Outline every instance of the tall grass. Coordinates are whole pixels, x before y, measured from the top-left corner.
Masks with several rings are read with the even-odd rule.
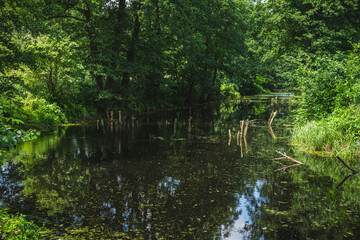
[[[360,106],[356,105],[351,105],[350,107],[342,109],[335,110],[334,113],[329,116],[318,121],[312,121],[305,123],[305,124],[294,129],[292,141],[301,148],[312,151],[325,151],[329,152],[334,156],[338,156],[349,159],[356,159],[360,157]]]

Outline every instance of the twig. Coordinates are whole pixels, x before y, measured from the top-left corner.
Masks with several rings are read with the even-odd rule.
[[[343,184],[351,177],[357,174],[358,173],[355,173],[351,174],[345,177],[342,181],[342,182],[337,185],[336,189],[340,189],[338,188],[342,187]]]
[[[339,157],[337,155],[337,158],[340,162],[341,160],[341,163],[355,174],[359,172],[358,171],[352,168],[347,164]]]
[[[287,154],[282,153],[279,151],[274,151],[276,152],[288,159],[299,164],[303,164],[303,163],[286,155]]]
[[[274,162],[282,166],[286,166],[286,165],[278,161],[274,160],[273,159]]]
[[[295,163],[297,164],[288,165],[282,168],[275,170],[276,171],[286,170],[287,168],[294,167],[302,164]]]

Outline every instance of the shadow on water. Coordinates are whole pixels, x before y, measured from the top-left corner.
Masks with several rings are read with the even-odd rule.
[[[351,238],[359,234],[359,206],[355,185],[358,181],[356,175],[343,183],[341,189],[335,189],[345,175],[343,169],[335,167],[328,172],[330,164],[315,165],[326,161],[293,150],[289,143],[290,130],[286,126],[289,107],[284,100],[236,102],[215,107],[191,109],[191,122],[189,131],[189,110],[162,112],[155,116],[144,116],[132,127],[107,124],[103,126],[85,126],[62,128],[55,134],[45,135],[34,141],[21,144],[13,153],[11,159],[2,166],[0,174],[0,205],[16,212],[21,212],[39,224],[45,222],[47,227],[55,229],[57,234],[72,232],[74,236],[96,239],[287,239],[306,239]],[[274,171],[280,167],[270,159],[277,157],[275,150],[279,150],[305,162],[305,164],[285,171]],[[273,111],[279,112],[270,128],[267,122]],[[251,120],[241,128],[241,120]]]

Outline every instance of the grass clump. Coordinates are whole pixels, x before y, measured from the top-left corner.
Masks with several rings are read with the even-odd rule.
[[[316,120],[310,121],[301,126],[294,129],[292,140],[294,144],[299,145],[306,150],[315,151],[327,151],[332,153],[332,155],[350,159],[360,158],[360,105],[352,105],[346,108],[337,109],[329,116],[320,120]]]

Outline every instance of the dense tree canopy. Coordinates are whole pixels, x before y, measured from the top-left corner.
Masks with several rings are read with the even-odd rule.
[[[57,107],[70,119],[78,119],[85,111],[90,114],[100,114],[109,109],[131,111],[160,106],[190,106],[211,101],[218,101],[233,93],[250,94],[288,87],[299,89],[302,81],[297,78],[295,71],[321,55],[334,55],[341,51],[346,55],[359,40],[359,7],[357,1],[281,0],[260,1],[256,0],[63,0],[6,0],[1,2],[0,45],[0,75],[3,107],[10,109],[9,99],[18,97],[15,109],[24,109],[29,101],[44,101]],[[13,111],[12,117],[27,120],[20,111]]]

